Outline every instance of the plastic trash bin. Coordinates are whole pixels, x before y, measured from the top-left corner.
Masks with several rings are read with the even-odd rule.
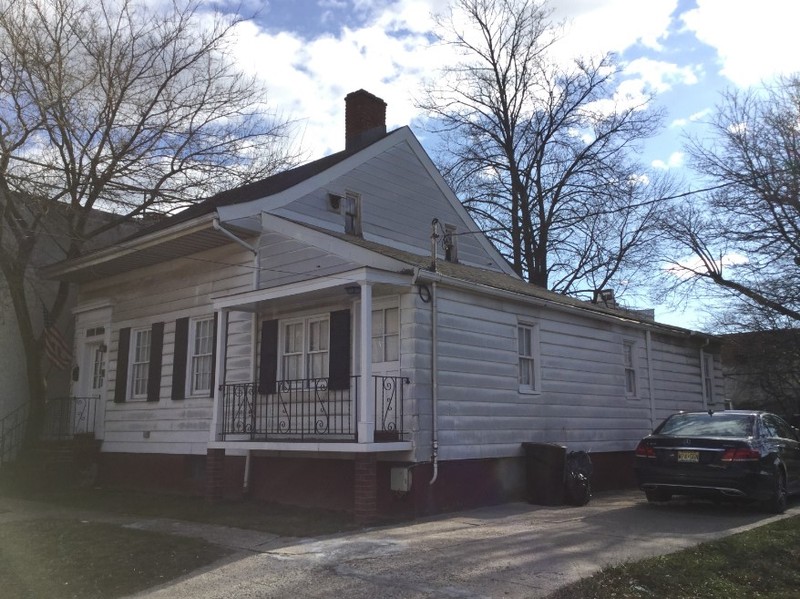
[[[566,450],[564,446],[556,444],[526,442],[522,444],[524,449],[525,457],[527,500],[531,504],[554,506],[564,504],[564,481]]]

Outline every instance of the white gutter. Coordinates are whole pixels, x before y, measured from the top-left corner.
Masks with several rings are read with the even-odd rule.
[[[260,254],[257,248],[248,243],[221,225],[218,217],[215,217],[212,222],[213,229],[221,233],[228,238],[253,254],[254,258],[254,269],[252,286],[254,291],[258,289],[260,270]],[[243,474],[243,492],[247,494],[250,482],[251,458],[251,451],[249,448],[246,452],[244,473]],[[251,337],[254,341],[251,355],[255,356],[255,341],[257,334],[257,314],[253,314],[251,325]],[[251,371],[252,373],[255,369],[255,365],[253,361]],[[227,339],[223,342],[227,343]]]
[[[431,281],[431,339],[432,343],[431,348],[431,388],[432,408],[431,415],[432,447],[431,460],[433,471],[429,485],[433,485],[436,481],[438,477],[438,364],[438,350],[437,352],[438,338],[437,295],[436,280]],[[416,285],[420,277],[421,271],[420,267],[415,267],[412,279],[412,285]]]
[[[243,240],[227,229],[226,229],[221,225],[218,217],[215,217],[212,222],[213,229],[220,232],[233,241],[257,256],[259,251],[253,246]]]

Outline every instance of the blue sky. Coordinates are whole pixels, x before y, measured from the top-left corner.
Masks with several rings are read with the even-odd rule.
[[[309,160],[344,148],[344,95],[361,87],[386,100],[388,128],[409,125],[427,145],[414,102],[422,79],[434,75],[437,64],[451,59],[445,49],[429,46],[433,37],[433,14],[446,8],[446,0],[223,0],[214,4],[255,18],[238,26],[235,51],[241,66],[262,78],[269,87],[268,103],[287,117],[298,120],[298,143]],[[557,20],[564,20],[566,29],[555,51],[560,58],[616,52],[627,76],[620,83],[628,92],[647,89],[657,92],[656,102],[668,111],[664,132],[648,146],[642,159],[655,168],[671,169],[680,176],[691,177],[684,165],[681,137],[688,133],[702,135],[702,124],[725,89],[755,85],[779,75],[800,71],[800,52],[796,31],[800,18],[800,3],[795,0],[661,0],[561,0],[551,3]],[[692,306],[683,311],[657,307],[658,320],[691,327],[700,326]]]

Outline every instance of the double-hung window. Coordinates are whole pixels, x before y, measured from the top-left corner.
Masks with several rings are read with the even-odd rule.
[[[399,360],[399,310],[396,306],[391,308],[375,309],[372,312],[372,362],[376,363],[391,362]]]
[[[519,376],[519,388],[520,392],[540,392],[539,343],[538,326],[530,323],[519,323],[517,329],[518,362]]]
[[[625,378],[625,393],[627,397],[636,397],[638,393],[637,386],[636,351],[636,345],[634,341],[627,340],[623,342],[623,355]]]
[[[211,383],[213,367],[213,362],[214,318],[204,318],[192,321],[191,330],[190,356],[189,360],[190,370],[189,393],[193,395],[203,394],[207,395],[211,390]]]
[[[131,397],[135,399],[142,399],[147,397],[151,343],[151,329],[140,329],[133,331],[132,335],[131,360],[131,377],[130,381]]]
[[[295,381],[294,385],[300,385],[302,381],[309,379],[320,379],[328,377],[329,359],[329,317],[325,315],[285,321],[282,325],[281,360],[281,376],[284,381]]]

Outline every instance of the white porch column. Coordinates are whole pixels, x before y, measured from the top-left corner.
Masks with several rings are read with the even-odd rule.
[[[360,366],[358,420],[358,443],[370,443],[374,442],[375,415],[372,374],[372,356],[371,352],[372,344],[372,300],[371,285],[366,282],[361,282],[360,325]]]
[[[229,311],[227,309],[217,310],[216,352],[215,379],[213,393],[214,400],[210,432],[210,441],[217,441],[221,440],[223,421],[223,391],[219,388],[225,383],[225,369],[227,354],[227,336]]]

